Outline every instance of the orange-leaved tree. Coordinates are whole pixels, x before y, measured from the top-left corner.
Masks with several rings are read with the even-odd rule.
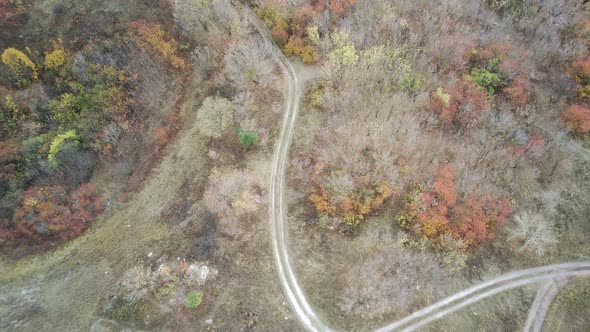
[[[477,195],[473,194],[465,195],[466,197],[461,200],[455,181],[454,168],[450,165],[440,168],[430,191],[422,192],[417,203],[405,207],[414,211],[406,211],[405,215],[415,216],[415,221],[419,224],[418,232],[437,245],[444,235],[462,240],[467,248],[486,240],[492,239],[498,227],[505,223],[506,219],[510,212],[508,201],[500,199],[490,194]]]
[[[479,88],[470,80],[462,79],[447,89],[440,88],[431,95],[429,109],[439,117],[444,124],[449,124],[454,123],[461,126],[476,125],[480,123],[483,113],[490,109],[490,105],[489,96],[483,90]]]
[[[334,189],[328,184],[330,177],[340,173],[339,171],[328,172],[322,169],[314,174],[314,182],[316,182],[316,188],[308,198],[314,205],[317,214],[321,216],[326,216],[337,220],[337,224],[342,232],[351,233],[368,216],[377,213],[382,207],[387,200],[393,196],[394,190],[390,185],[383,183],[376,185],[366,185],[354,184],[344,189]]]
[[[575,104],[568,107],[563,113],[563,118],[567,127],[575,134],[580,135],[587,134],[590,130],[590,108],[580,105]]]
[[[58,186],[46,187],[31,187],[25,191],[21,206],[15,210],[13,219],[16,227],[11,230],[6,228],[3,233],[8,233],[13,238],[30,241],[36,244],[45,244],[74,238],[88,228],[94,217],[102,211],[103,207],[102,201],[96,194],[95,186],[87,183],[82,185],[69,195],[63,187]]]
[[[160,56],[173,67],[176,69],[182,70],[188,68],[188,64],[186,62],[178,53],[179,47],[178,42],[164,31],[160,25],[145,21],[140,20],[129,23],[129,28],[134,35],[139,38],[139,45],[156,53]]]

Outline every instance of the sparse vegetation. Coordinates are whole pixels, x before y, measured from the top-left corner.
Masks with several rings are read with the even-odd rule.
[[[387,222],[400,237],[404,250],[434,255],[428,267],[439,266],[442,276],[450,276],[459,283],[487,272],[496,275],[503,271],[567,258],[562,240],[581,219],[558,208],[563,193],[569,191],[572,167],[587,156],[587,131],[584,125],[584,110],[588,107],[587,50],[576,44],[589,37],[582,30],[588,20],[575,13],[579,9],[519,1],[491,1],[469,4],[452,2],[445,5],[359,0],[341,16],[331,15],[326,28],[316,20],[319,36],[314,34],[323,73],[306,94],[306,118],[319,122],[297,130],[290,172],[290,184],[297,192],[296,209],[302,209],[297,216],[306,226],[297,239],[302,243],[322,238],[326,249],[317,244],[301,244],[301,251],[321,250],[323,254],[309,259],[308,266],[324,264],[334,270],[348,271],[350,263],[341,246],[356,245],[363,236],[377,228],[376,221]],[[378,184],[395,189],[378,209],[360,209],[354,213],[362,217],[347,217],[347,200],[369,201]],[[580,31],[568,33],[542,25],[538,16],[547,14],[552,10],[569,16]],[[360,330],[368,326],[355,322],[380,310],[360,310],[372,301],[359,299],[357,310],[348,309],[331,314]],[[557,50],[556,44],[526,37],[536,32],[552,40],[568,40],[569,51]],[[336,288],[343,289],[341,278],[325,276],[322,281],[307,281],[311,286],[338,284]],[[393,307],[396,303],[387,303],[388,296],[381,296],[372,303],[371,308]],[[334,296],[338,291],[325,291],[315,300],[330,308],[335,304],[322,298]],[[347,224],[356,225],[348,238],[333,234]],[[388,283],[373,281],[350,289],[360,293],[362,289]],[[364,267],[354,267],[359,282],[372,277],[365,275]],[[550,49],[560,53],[550,61],[542,56]],[[480,321],[487,322],[498,317],[500,309]],[[513,329],[515,322],[503,322],[504,329]],[[303,272],[303,278],[314,279],[316,274]],[[561,224],[553,222],[559,215],[565,218]],[[384,311],[394,316],[403,309]],[[355,248],[369,257],[370,250]],[[376,317],[374,327],[385,321]],[[540,72],[547,81],[539,82]],[[577,146],[568,152],[565,146]]]
[[[346,285],[342,292],[340,303],[341,308],[347,313],[355,312],[364,315],[367,319],[385,316],[394,309],[397,313],[410,314],[413,308],[421,307],[431,299],[438,298],[442,293],[442,289],[436,285],[447,283],[445,275],[432,254],[423,251],[418,253],[412,249],[402,247],[399,238],[390,238],[391,244],[370,252],[360,263],[351,265],[345,276],[346,280]]]
[[[210,185],[206,190],[204,194],[204,202],[209,211],[216,214],[219,218],[219,231],[224,235],[235,238],[239,238],[245,234],[247,229],[250,227],[249,222],[260,207],[260,186],[257,179],[248,170],[228,170],[224,172],[218,170],[211,175]]]

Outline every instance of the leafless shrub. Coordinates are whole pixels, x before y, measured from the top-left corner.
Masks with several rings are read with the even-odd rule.
[[[215,138],[220,138],[225,130],[232,122],[234,117],[235,107],[228,99],[221,97],[207,97],[198,111],[197,118],[199,128],[204,136]]]
[[[557,210],[557,206],[559,205],[561,198],[560,192],[556,191],[543,191],[540,195],[544,210],[548,215],[553,215]]]
[[[98,136],[98,140],[95,144],[97,149],[104,145],[109,145],[114,146],[118,143],[120,138],[123,133],[123,129],[118,125],[113,123],[104,127]]]
[[[177,260],[169,261],[165,256],[159,258],[153,266],[136,265],[125,273],[120,282],[125,298],[131,303],[135,303],[164,288],[172,289],[197,288],[202,287],[208,280],[216,277],[218,273],[216,269],[202,262],[191,262],[184,260]],[[171,300],[166,304],[172,304]]]
[[[346,276],[346,286],[341,294],[340,307],[347,313],[353,313],[367,317],[375,318],[382,317],[392,312],[403,313],[408,313],[420,307],[442,295],[442,286],[446,281],[445,273],[440,267],[435,256],[426,252],[418,252],[402,246],[399,239],[387,245],[377,247],[374,251],[352,265]]]
[[[213,12],[208,0],[206,1],[174,0],[174,17],[180,27],[186,32],[195,35],[199,33],[202,33],[209,28],[211,22],[213,17]]]
[[[121,283],[125,291],[127,300],[132,303],[136,303],[142,299],[152,291],[154,287],[156,279],[156,274],[148,267],[137,265],[125,273]]]
[[[42,126],[40,123],[31,121],[24,121],[21,125],[21,127],[24,133],[28,136],[35,136],[39,134],[41,130]]]
[[[191,58],[196,69],[200,74],[206,77],[210,75],[216,70],[219,65],[217,57],[217,52],[212,48],[208,46],[201,47],[197,47],[193,52]]]
[[[113,174],[114,178],[119,179],[123,179],[132,175],[136,165],[136,161],[133,157],[129,157],[115,163],[113,167]]]
[[[466,266],[466,262],[468,255],[464,249],[464,243],[461,239],[457,240],[447,235],[442,235],[441,238],[441,245],[442,249],[440,254],[443,267],[448,271],[452,272],[456,272],[462,270]]]
[[[244,235],[248,227],[248,222],[255,212],[259,209],[261,204],[260,189],[260,185],[258,179],[247,170],[234,170],[216,171],[210,176],[210,183],[204,194],[204,202],[210,212],[217,214],[219,221],[218,230],[223,234],[232,238],[239,238]]]

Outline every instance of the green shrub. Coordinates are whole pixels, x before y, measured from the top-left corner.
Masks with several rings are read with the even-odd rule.
[[[318,216],[317,221],[318,226],[323,229],[327,228],[330,224],[332,220],[331,220],[330,216],[324,213],[320,213]]]
[[[46,135],[39,135],[41,136],[36,136],[28,138],[22,142],[21,153],[25,161],[35,160],[39,159],[39,150],[44,144],[46,139]]]
[[[359,54],[355,46],[351,40],[349,32],[345,30],[339,30],[331,33],[331,39],[334,46],[332,50],[328,55],[330,62],[334,63],[339,68],[355,65],[359,59]]]
[[[324,101],[324,93],[322,88],[320,87],[319,87],[312,93],[311,98],[311,105],[315,107],[321,107]]]
[[[243,147],[247,148],[249,147],[258,139],[258,135],[256,131],[252,131],[246,130],[239,128],[237,132],[239,140]]]
[[[193,309],[198,307],[202,302],[203,297],[203,293],[199,291],[192,291],[186,296],[185,301],[185,306],[190,309]]]
[[[502,60],[498,57],[493,57],[488,60],[487,69],[488,70],[491,72],[497,73],[498,71],[498,67],[501,61]]]
[[[471,75],[469,77],[475,84],[484,90],[490,95],[494,95],[502,86],[502,81],[501,77],[497,74],[481,68],[475,68],[471,71]]]
[[[139,315],[140,305],[131,302],[123,298],[118,297],[115,302],[112,306],[109,311],[109,315],[110,317],[119,321],[129,321]]]
[[[56,163],[56,156],[62,148],[66,139],[78,143],[79,141],[79,137],[74,129],[61,134],[56,136],[51,142],[48,156],[48,160],[52,163]]]
[[[424,83],[424,79],[422,75],[411,72],[406,75],[403,78],[400,83],[400,89],[405,92],[411,95],[415,95],[422,87]]]
[[[17,122],[26,118],[26,117],[15,102],[13,98],[9,95],[5,97],[5,107],[0,109],[0,122],[11,128],[15,128],[17,126]]]

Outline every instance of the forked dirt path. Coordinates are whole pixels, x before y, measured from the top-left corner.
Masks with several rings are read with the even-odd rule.
[[[412,331],[431,322],[442,318],[447,315],[479,301],[505,291],[535,283],[559,278],[586,277],[590,276],[590,262],[571,262],[528,269],[511,272],[480,284],[463,291],[424,308],[405,318],[376,330],[377,332],[394,331]]]
[[[286,208],[283,202],[285,183],[285,171],[288,157],[288,153],[298,112],[303,83],[299,78],[294,67],[273,41],[270,33],[262,21],[247,7],[243,5],[239,5],[266,42],[273,46],[272,51],[274,58],[281,68],[288,82],[288,94],[286,110],[274,156],[271,177],[270,200],[270,215],[273,249],[273,253],[281,284],[284,291],[295,314],[306,329],[310,331],[332,331],[327,322],[323,320],[310,304],[301,285],[298,280],[293,267],[288,247],[287,229],[285,227]],[[397,322],[392,323],[375,330],[379,332],[392,331],[411,331],[443,317],[464,307],[491,296],[511,289],[542,281],[558,278],[586,276],[590,276],[590,262],[574,262],[552,265],[511,272],[458,293],[429,306]]]

